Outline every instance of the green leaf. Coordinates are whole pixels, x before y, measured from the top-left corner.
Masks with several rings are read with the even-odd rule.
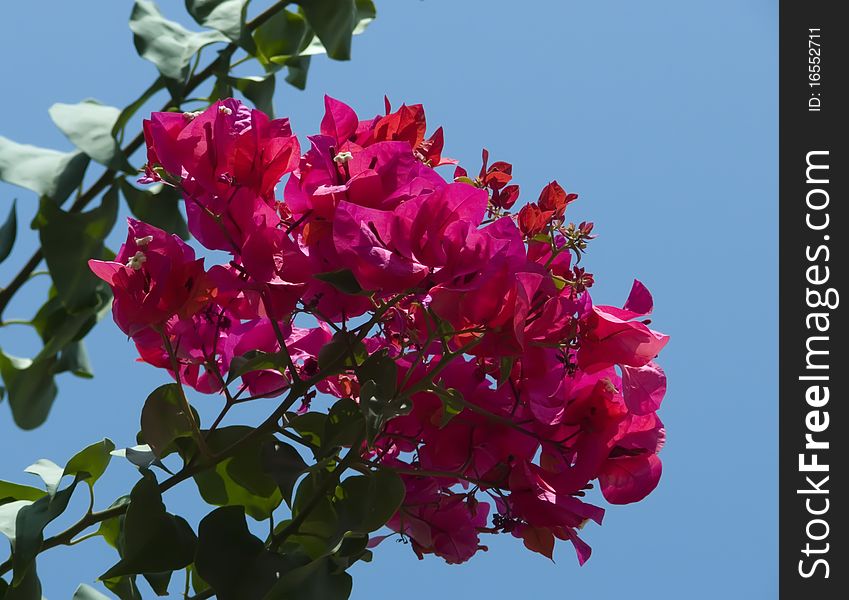
[[[57,205],[62,203],[79,184],[82,180],[89,158],[81,152],[73,152],[67,153],[14,142],[0,135],[0,180],[35,191],[39,195],[51,198]]]
[[[351,41],[354,29],[357,24],[357,8],[354,0],[302,0],[299,4],[304,15],[321,42],[330,58],[338,60],[349,60],[351,51]]]
[[[173,571],[165,571],[167,572],[153,573],[144,573],[143,576],[150,586],[158,596],[167,596],[170,583]]]
[[[41,478],[45,486],[47,493],[51,496],[55,495],[62,477],[64,469],[48,459],[40,459],[23,470],[24,472],[36,475]]]
[[[103,594],[87,584],[81,584],[76,590],[71,600],[109,600],[108,596]]]
[[[339,447],[352,445],[362,438],[365,428],[363,415],[357,402],[350,398],[341,398],[329,410],[322,447],[325,455]]]
[[[188,76],[190,62],[195,53],[205,46],[217,42],[229,42],[228,37],[217,31],[191,32],[176,22],[165,19],[155,4],[148,0],[136,0],[130,18],[130,28],[134,34],[134,42],[139,55],[155,64],[160,73],[173,83],[182,84]]]
[[[196,572],[214,589],[218,600],[248,600],[261,599],[277,580],[279,573],[285,571],[285,561],[280,555],[270,552],[262,541],[249,532],[242,507],[230,506],[216,509],[205,517],[200,523],[198,531],[198,548],[195,560]]]
[[[125,515],[122,529],[123,551],[121,560],[99,578],[105,580],[127,575],[143,573],[158,573],[183,568],[192,562],[196,546],[196,537],[189,524],[181,517],[167,513],[156,481],[152,473],[146,471],[141,479],[134,487],[130,495],[130,504]]]
[[[353,273],[350,269],[340,269],[340,270],[322,273],[317,273],[312,277],[331,284],[334,288],[347,294],[354,295],[363,294],[368,296],[371,292],[365,292],[356,279]]]
[[[103,475],[111,460],[111,452],[115,449],[115,445],[108,437],[100,441],[90,445],[73,456],[66,465],[63,472],[63,476],[74,476],[82,481],[86,481],[89,486],[93,487],[96,481]]]
[[[386,398],[390,398],[394,396],[396,392],[398,376],[398,367],[394,360],[388,356],[388,352],[382,351],[369,355],[366,359],[356,370],[358,380],[361,384],[371,379],[376,386],[378,392]]]
[[[329,558],[322,557],[304,566],[291,570],[284,575],[265,597],[265,600],[347,600],[350,595],[353,583],[350,575],[343,571],[339,571]]]
[[[442,428],[464,409],[463,394],[454,388],[450,388],[444,392],[439,394],[442,404],[443,409],[440,424],[440,428]]]
[[[59,297],[68,309],[77,309],[89,303],[95,291],[102,283],[90,270],[87,263],[90,258],[101,258],[104,250],[103,241],[115,224],[118,208],[118,190],[114,186],[104,195],[100,207],[85,213],[68,213],[49,201],[42,200],[39,212],[35,220],[39,229],[43,253]]]
[[[124,155],[117,140],[112,136],[112,131],[121,113],[117,108],[101,104],[94,100],[86,100],[77,104],[56,103],[51,106],[48,112],[56,125],[74,145],[95,161],[115,170],[134,171]]]
[[[103,580],[104,585],[121,600],[143,600],[142,596],[136,584],[136,577],[132,575],[113,578],[107,580]]]
[[[217,464],[214,469],[207,469],[195,475],[194,479],[203,498],[207,503],[218,506],[243,506],[247,514],[257,520],[266,520],[282,501],[282,495],[274,479],[262,469],[261,453],[263,445],[274,438],[270,435],[261,436],[254,434],[250,441],[242,444],[235,455]],[[207,443],[211,452],[217,453],[231,446],[253,432],[253,428],[245,426],[233,426],[218,429],[208,434]]]
[[[185,240],[190,238],[185,218],[180,210],[180,196],[178,191],[173,187],[161,184],[156,184],[143,189],[136,188],[123,178],[120,184],[121,191],[133,215],[140,220],[155,226],[169,233],[175,234]]]
[[[16,536],[16,523],[18,513],[25,507],[30,505],[34,502],[30,500],[16,500],[10,502],[0,503],[0,532],[4,535],[13,543]],[[42,497],[46,496],[46,492],[42,492]]]
[[[256,47],[259,60],[269,68],[276,69],[288,58],[298,55],[311,38],[312,34],[303,16],[288,10],[282,9],[254,30],[252,37]]]
[[[159,76],[141,95],[140,97],[121,111],[113,126],[111,133],[117,140],[123,138],[123,132],[129,119],[149,100],[159,91],[165,88],[165,79]]]
[[[6,388],[13,417],[16,424],[23,429],[33,429],[43,423],[46,419],[57,393],[52,371],[55,360],[51,359],[36,361],[7,355],[0,350],[0,372]]]
[[[37,488],[25,485],[18,484],[11,482],[0,480],[0,505],[13,501],[19,501],[23,500],[30,501],[35,501],[46,495],[46,492]]]
[[[238,41],[241,37],[245,21],[245,10],[249,0],[186,0],[186,9],[199,25],[218,30],[231,40]]]
[[[227,380],[227,384],[231,383],[236,379],[247,373],[262,370],[270,370],[268,369],[280,370],[283,364],[283,355],[280,353],[269,353],[257,350],[251,350],[241,356],[237,356],[232,359]]]
[[[88,354],[82,341],[79,341],[71,343],[63,349],[55,365],[54,370],[55,373],[70,372],[79,377],[89,379],[94,377],[93,371]]]
[[[16,200],[14,200],[8,216],[5,222],[0,229],[0,263],[2,263],[10,254],[16,240],[17,228]]]
[[[509,378],[515,362],[516,356],[505,356],[500,359],[499,376],[497,382],[497,388],[500,388]]]
[[[325,438],[326,426],[328,418],[326,414],[315,412],[308,412],[303,414],[294,416],[290,418],[290,426],[301,436],[315,446],[321,446],[323,438]]]
[[[242,93],[247,99],[253,103],[256,108],[266,113],[269,117],[274,118],[273,96],[275,91],[275,77],[273,73],[269,73],[263,76],[252,76],[231,79],[232,85]]]
[[[42,591],[42,586],[38,576],[35,562],[27,570],[21,579],[9,586],[4,596],[2,596],[3,600],[43,600]]]
[[[285,81],[295,87],[302,90],[306,87],[307,76],[311,60],[310,56],[300,56],[289,59],[284,63],[288,71]]]
[[[330,341],[319,350],[318,357],[320,371],[330,374],[340,372],[347,367],[352,367],[362,363],[367,357],[367,351],[364,345],[352,331],[339,331],[333,335]]]
[[[263,446],[262,453],[263,468],[276,482],[286,503],[291,506],[294,487],[297,480],[306,470],[308,466],[296,449],[290,445],[280,441],[276,440],[269,442]]]
[[[111,293],[107,285],[94,288],[94,292],[80,305],[71,310],[64,306],[60,298],[56,295],[55,288],[51,290],[51,296],[32,320],[32,324],[42,339],[44,346],[36,357],[36,361],[48,359],[64,351],[69,352],[69,356],[61,357],[55,367],[57,372],[76,369],[85,370],[87,366],[85,362],[86,358],[80,349],[69,347],[84,337],[88,332],[108,311],[111,304]]]
[[[369,533],[382,527],[393,516],[400,506],[405,496],[405,485],[399,476],[392,471],[381,470],[365,475],[359,475],[346,478],[338,485],[336,507],[342,523],[347,531],[358,533]]]
[[[79,481],[76,477],[69,486],[53,495],[47,495],[27,506],[22,507],[16,516],[15,539],[15,550],[12,556],[14,574],[12,585],[17,586],[23,581],[33,566],[34,561],[42,545],[44,528],[51,522],[64,512]]]
[[[174,383],[161,385],[149,395],[145,402],[141,415],[141,430],[143,439],[152,449],[157,458],[161,458],[165,453],[166,448],[177,438],[192,435],[190,415],[186,414],[182,406],[180,385]]]
[[[339,518],[332,500],[332,491],[335,486],[327,486],[327,477],[336,477],[325,471],[313,471],[299,484],[292,506],[292,517],[298,517],[305,512],[304,519],[295,532],[290,533],[286,539],[283,549],[284,552],[302,551],[313,559],[327,554],[337,547],[345,532],[339,525]],[[292,522],[284,520],[276,529],[277,534]]]

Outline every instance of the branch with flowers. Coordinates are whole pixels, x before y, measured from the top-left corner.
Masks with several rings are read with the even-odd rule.
[[[168,371],[175,382],[156,389],[142,406],[140,446],[122,451],[143,473],[130,494],[103,511],[91,510],[69,529],[44,540],[42,529],[78,482],[94,483],[114,449],[108,441],[71,460],[61,473],[74,481],[58,492],[57,484],[33,501],[18,491],[18,523],[44,522],[33,539],[16,539],[11,557],[0,570],[13,573],[10,590],[27,586],[39,552],[99,535],[118,549],[120,560],[99,578],[119,598],[138,598],[140,577],[157,593],[167,589],[173,573],[183,569],[185,597],[346,599],[353,587],[347,568],[372,556],[386,537],[398,537],[420,558],[430,554],[460,564],[486,549],[485,536],[509,533],[529,549],[551,558],[557,539],[572,545],[582,565],[591,553],[580,532],[590,520],[600,525],[605,511],[595,503],[627,504],[641,500],[659,484],[664,428],[656,413],[667,387],[664,373],[654,360],[669,338],[647,326],[654,301],[638,280],[622,308],[595,304],[590,295],[594,276],[578,265],[594,235],[591,223],[567,223],[567,206],[577,198],[552,181],[533,202],[512,213],[519,194],[509,163],[487,160],[474,179],[444,156],[442,128],[427,137],[423,107],[406,105],[363,120],[347,105],[328,96],[319,131],[303,154],[287,119],[274,119],[233,99],[219,100],[200,113],[158,112],[143,123],[148,156],[141,183],[173,187],[184,198],[189,232],[202,247],[227,259],[209,267],[183,239],[133,218],[125,242],[113,260],[90,259],[90,270],[111,288],[114,323],[134,342],[141,360]],[[191,478],[205,502],[218,507],[201,520],[196,532],[183,518],[166,512],[161,493]],[[269,407],[260,423],[234,423],[235,408],[246,403]],[[191,399],[221,407],[207,428],[189,403]],[[180,469],[161,480],[155,474],[176,461]],[[263,538],[245,518],[268,524]]]

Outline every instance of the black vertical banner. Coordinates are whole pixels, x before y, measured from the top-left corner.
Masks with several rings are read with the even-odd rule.
[[[849,230],[849,158],[847,151],[849,96],[849,26],[843,1],[781,0],[780,5],[779,174],[780,179],[779,308],[780,315],[779,382],[780,543],[779,554],[780,598],[789,600],[849,598],[849,534],[847,528],[849,477],[849,364],[845,359],[849,335],[846,279]]]

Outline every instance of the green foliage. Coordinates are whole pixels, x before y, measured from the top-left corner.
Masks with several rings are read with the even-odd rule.
[[[186,222],[179,208],[180,196],[174,187],[161,184],[156,184],[143,189],[136,188],[125,179],[121,179],[120,184],[121,193],[134,216],[140,220],[171,233],[175,234],[184,239],[189,239],[189,234]]]
[[[0,370],[15,423],[23,429],[33,429],[45,421],[58,391],[53,379],[54,367],[56,363],[56,357],[38,361],[10,356],[0,350]]]
[[[194,55],[205,46],[213,43],[230,41],[225,35],[218,31],[191,32],[176,22],[167,19],[161,14],[155,3],[148,0],[136,0],[130,18],[130,28],[134,35],[134,42],[139,55],[153,63],[168,82],[172,91],[181,89],[189,73],[190,63]]]
[[[144,440],[151,448],[157,458],[161,458],[173,441],[181,437],[192,437],[192,417],[186,414],[181,401],[181,391],[179,385],[175,383],[161,385],[149,395],[144,404],[141,415],[141,434]]]
[[[278,579],[278,574],[287,570],[286,560],[281,556],[268,550],[262,541],[249,532],[243,510],[235,505],[216,509],[202,520],[198,529],[198,549],[195,558],[195,568],[204,581],[214,589],[219,600],[261,600]]]
[[[245,13],[249,0],[186,0],[185,4],[187,10],[199,25],[220,31],[232,41],[238,41],[243,34],[245,21]]]
[[[65,153],[29,145],[19,144],[0,135],[0,180],[34,191],[40,196],[49,198],[58,205],[62,203],[79,184],[82,179],[89,160],[87,156],[80,152]]]
[[[192,562],[196,547],[197,539],[189,524],[181,517],[173,515],[167,512],[154,476],[149,472],[145,472],[130,494],[130,503],[122,523],[120,536],[117,543],[122,559],[99,577],[104,580],[134,574],[168,572],[185,567]]]
[[[121,113],[119,109],[101,104],[94,100],[86,100],[77,104],[67,104],[57,103],[51,106],[48,112],[53,121],[73,144],[92,159],[115,170],[133,171],[122,151],[118,142],[112,135],[112,131]]]
[[[274,442],[273,435],[252,435],[247,442],[242,442],[254,429],[244,426],[233,426],[215,430],[207,435],[207,444],[211,452],[216,453],[221,452],[241,442],[238,450],[225,460],[221,461],[212,469],[205,470],[195,475],[194,479],[203,498],[207,503],[218,506],[242,506],[247,514],[257,520],[266,520],[282,501],[282,496],[275,479],[263,470],[262,457],[263,445]]]
[[[308,466],[296,449],[288,444],[275,440],[264,445],[262,451],[262,460],[263,468],[275,481],[286,503],[291,506],[293,493],[296,481],[307,470]]]
[[[0,264],[9,256],[14,245],[17,233],[17,224],[16,199],[12,204],[8,217],[2,226],[0,226]]]
[[[104,196],[100,207],[85,213],[70,213],[62,210],[50,201],[42,200],[39,212],[33,223],[39,230],[43,253],[59,297],[68,309],[76,309],[87,303],[96,289],[104,285],[88,268],[88,259],[102,256],[104,251],[103,241],[114,225],[117,217],[118,205],[118,190],[113,187]]]

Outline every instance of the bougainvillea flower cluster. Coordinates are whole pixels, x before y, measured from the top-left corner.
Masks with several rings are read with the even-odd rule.
[[[655,359],[669,338],[648,326],[653,304],[649,291],[637,280],[622,308],[596,304],[590,294],[595,278],[579,264],[593,233],[593,223],[568,223],[568,206],[578,198],[553,180],[515,213],[520,191],[508,162],[490,162],[486,151],[476,177],[443,155],[443,129],[427,136],[423,107],[408,105],[364,121],[345,103],[326,97],[326,113],[304,154],[286,119],[273,119],[230,98],[197,113],[155,113],[144,125],[148,159],[142,182],[163,182],[182,191],[191,235],[206,248],[230,254],[226,263],[209,266],[181,239],[131,219],[127,240],[113,261],[91,261],[91,269],[114,289],[114,321],[136,344],[141,360],[170,371],[181,382],[210,395],[221,391],[234,365],[257,351],[287,355],[289,368],[262,368],[240,374],[241,392],[261,399],[286,393],[295,379],[315,381],[314,390],[365,407],[377,397],[375,380],[363,381],[357,365],[375,356],[392,363],[390,392],[382,391],[384,413],[371,437],[351,449],[371,464],[401,473],[407,497],[388,525],[421,555],[433,553],[452,563],[462,563],[484,547],[484,534],[510,533],[531,549],[551,557],[556,538],[572,543],[582,564],[591,550],[578,534],[589,521],[600,524],[605,511],[588,500],[595,485],[609,504],[639,502],[659,484],[664,428],[656,413],[666,390],[666,377]],[[324,375],[321,354],[335,339],[355,331],[360,354]],[[316,391],[304,396],[300,411],[307,411]]]

